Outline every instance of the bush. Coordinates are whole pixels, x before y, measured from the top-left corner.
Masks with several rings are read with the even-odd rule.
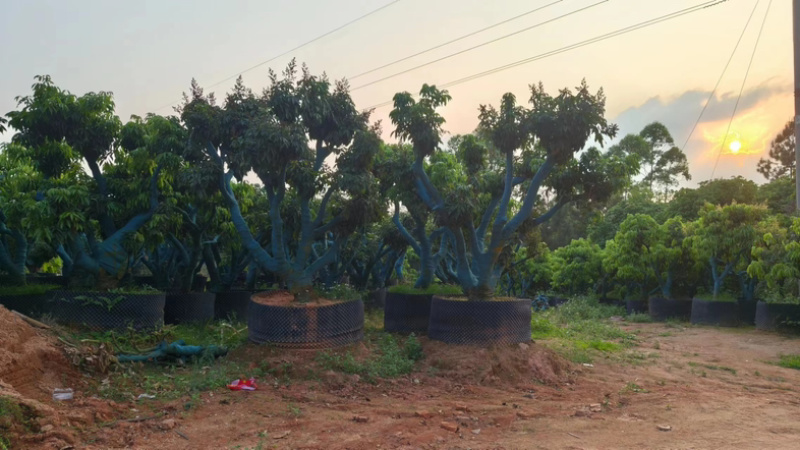
[[[0,296],[32,295],[41,295],[59,287],[55,285],[33,284],[29,284],[31,285],[0,287]]]

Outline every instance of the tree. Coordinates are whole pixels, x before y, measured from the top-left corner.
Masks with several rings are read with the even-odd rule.
[[[610,152],[628,156],[634,156],[640,160],[643,177],[641,183],[654,193],[658,191],[664,193],[663,199],[666,201],[671,188],[677,185],[681,177],[685,180],[691,180],[687,158],[681,149],[674,145],[674,140],[666,127],[658,122],[653,122],[642,129],[638,135],[628,134],[620,142],[609,149]]]
[[[722,290],[724,282],[729,275],[735,275],[740,271],[745,270],[749,264],[751,255],[751,250],[759,235],[757,225],[766,215],[765,207],[738,204],[734,204],[724,206],[714,206],[708,203],[701,211],[699,220],[696,226],[696,232],[692,240],[693,249],[699,261],[705,261],[710,271],[712,282],[712,296],[715,301]]]
[[[768,159],[760,158],[757,167],[758,172],[771,181],[788,176],[789,178],[794,179],[795,159],[795,129],[794,122],[790,120],[772,142],[770,146]]]
[[[504,94],[499,109],[489,106],[480,106],[478,135],[491,146],[484,146],[479,138],[459,145],[462,151],[457,155],[462,165],[476,174],[444,194],[425,169],[424,162],[434,154],[440,144],[444,120],[435,110],[450,100],[449,93],[424,84],[417,102],[408,92],[396,93],[390,118],[395,126],[394,136],[413,145],[414,155],[412,166],[417,195],[436,216],[437,223],[446,227],[454,242],[458,282],[470,300],[485,300],[491,298],[502,268],[497,263],[503,248],[522,225],[536,226],[548,220],[566,204],[577,200],[592,205],[607,199],[618,186],[615,182],[624,169],[620,159],[608,157],[593,147],[574,157],[592,136],[601,144],[604,137],[615,135],[616,127],[608,124],[603,116],[605,100],[602,90],[593,95],[584,81],[575,93],[566,88],[556,96],[548,95],[541,85],[531,87],[531,110],[518,105],[513,94]],[[550,209],[534,217],[533,213],[545,189],[549,189],[557,200]],[[499,164],[491,164],[491,159],[480,156],[494,151]],[[477,193],[487,193],[483,198]]]
[[[706,203],[719,206],[729,205],[733,203],[753,205],[758,203],[758,186],[751,180],[746,179],[741,176],[737,176],[729,179],[715,179],[700,182],[697,189],[684,188],[678,191],[668,205],[667,214],[671,216],[679,215],[687,220],[695,220]]]
[[[552,286],[555,291],[571,294],[585,294],[591,292],[601,277],[602,265],[602,251],[599,246],[585,239],[573,240],[569,245],[555,250],[552,254]]]
[[[334,88],[326,77],[313,76],[304,68],[300,78],[293,60],[281,79],[271,72],[271,84],[259,97],[244,86],[240,78],[222,107],[217,107],[209,96],[194,96],[183,109],[182,118],[189,128],[192,141],[204,145],[220,170],[227,164],[228,170],[220,175],[220,190],[230,212],[233,224],[254,262],[261,270],[275,273],[302,302],[313,299],[313,279],[321,269],[334,261],[353,233],[362,225],[378,220],[386,209],[373,173],[373,160],[381,145],[377,129],[368,127],[368,115],[357,112],[345,82],[337,82]],[[267,244],[257,240],[243,216],[239,202],[230,185],[234,175],[240,180],[251,171],[260,179],[269,201],[270,235]],[[293,202],[298,215],[295,227],[288,227],[284,207]],[[336,169],[326,167],[325,159],[336,154]],[[313,245],[320,241],[324,244],[320,248]]]
[[[8,113],[8,124],[17,131],[11,139],[20,153],[28,158],[40,181],[33,203],[27,202],[31,209],[20,214],[43,214],[45,220],[30,221],[36,234],[46,238],[62,259],[66,273],[79,272],[89,285],[106,274],[119,280],[126,274],[135,255],[130,252],[132,239],[154,215],[158,206],[158,174],[160,170],[151,155],[144,151],[134,151],[120,146],[119,137],[121,122],[114,114],[113,96],[108,92],[88,93],[78,97],[55,86],[49,76],[37,76],[32,95],[17,98],[19,109]],[[78,168],[81,160],[90,168],[91,181]]]

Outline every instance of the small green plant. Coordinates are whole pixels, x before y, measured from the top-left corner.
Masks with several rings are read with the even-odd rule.
[[[800,370],[800,355],[781,355],[779,360],[778,365],[785,368]]]
[[[628,382],[620,391],[620,395],[630,393],[646,393],[650,391],[648,391],[637,384],[633,382]]]
[[[110,312],[120,303],[125,300],[126,296],[108,297],[103,296],[83,295],[78,296],[74,296],[75,300],[79,301],[84,306],[96,306],[101,307],[106,309]]]
[[[627,320],[632,323],[652,323],[653,321],[652,317],[648,314],[644,313],[635,313],[628,315]]]
[[[415,363],[424,356],[421,345],[414,335],[409,336],[404,345],[400,346],[394,336],[387,334],[381,337],[377,343],[377,348],[374,356],[363,360],[357,360],[351,352],[340,354],[325,352],[318,353],[316,359],[319,364],[326,369],[364,376],[366,380],[372,382],[378,378],[391,378],[412,372]]]

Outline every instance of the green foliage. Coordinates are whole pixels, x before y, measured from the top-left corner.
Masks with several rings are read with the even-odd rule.
[[[348,284],[338,284],[327,289],[317,288],[317,296],[331,300],[352,301],[358,300],[362,298],[363,294]]]
[[[602,261],[602,252],[599,246],[585,239],[579,239],[571,242],[568,246],[559,248],[552,253],[553,275],[552,286],[555,291],[573,294],[584,294],[590,292],[601,277]]]
[[[6,286],[0,287],[0,296],[30,295],[40,295],[45,294],[50,291],[60,287],[56,285],[36,284],[29,284],[24,286]]]
[[[627,316],[626,321],[633,323],[652,323],[653,321],[652,317],[646,313],[634,313]]]
[[[422,347],[417,339],[413,334],[406,339],[405,343],[401,346],[393,335],[385,334],[378,339],[376,352],[369,358],[359,360],[350,352],[339,354],[328,352],[318,352],[316,359],[321,366],[326,369],[361,375],[368,381],[373,382],[380,378],[392,378],[409,373],[413,370],[415,363],[423,357]]]
[[[759,173],[769,180],[774,181],[783,178],[793,179],[795,167],[795,125],[793,120],[789,120],[779,133],[771,143],[769,151],[769,159],[760,158],[757,169]]]
[[[782,367],[791,369],[800,370],[800,355],[781,355],[779,360],[778,365]]]
[[[388,292],[400,294],[423,295],[442,295],[446,296],[457,295],[463,295],[463,291],[461,287],[456,285],[433,284],[426,288],[416,288],[411,285],[399,285],[393,286],[388,289]]]
[[[97,306],[106,309],[110,312],[120,303],[125,300],[125,296],[109,296],[81,295],[74,298],[79,301],[84,306]]]
[[[781,217],[772,217],[759,223],[758,231],[760,235],[756,240],[751,250],[752,260],[747,268],[748,276],[766,281],[766,285],[761,288],[763,300],[775,303],[797,303],[800,299],[798,291],[798,280],[800,280],[800,219],[795,218],[788,229],[782,222]]]
[[[700,216],[700,212],[706,203],[717,206],[723,206],[735,203],[740,204],[755,205],[758,201],[757,195],[758,187],[753,181],[738,176],[727,179],[718,179],[702,181],[696,189],[686,188],[681,189],[674,195],[667,209],[668,216],[680,216],[685,220],[695,220]]]

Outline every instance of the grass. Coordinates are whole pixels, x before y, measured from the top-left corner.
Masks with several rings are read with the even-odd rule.
[[[652,317],[648,314],[644,313],[633,313],[627,316],[627,321],[633,323],[652,323],[653,321]]]
[[[16,399],[5,396],[0,396],[0,450],[7,450],[12,448],[8,432],[17,425],[22,427],[27,432],[32,432],[37,431],[34,420],[36,415],[28,406],[20,404]]]
[[[339,354],[328,352],[321,352],[317,354],[316,361],[325,369],[363,376],[368,382],[373,382],[378,378],[391,378],[410,373],[413,369],[416,362],[424,357],[421,345],[414,335],[409,336],[402,345],[393,335],[384,334],[378,340],[376,350],[370,357],[359,360],[350,352]]]
[[[710,364],[692,362],[688,362],[688,366],[697,368],[701,367],[711,370],[721,371],[725,371],[730,373],[736,376],[737,373],[736,369],[730,368],[732,367],[721,366]]]
[[[0,296],[32,295],[41,295],[60,287],[55,285],[37,284],[29,284],[22,286],[12,286],[0,287]]]
[[[397,294],[426,295],[463,295],[463,291],[461,287],[456,285],[433,284],[427,288],[423,289],[414,288],[412,285],[400,285],[394,286],[388,289],[388,292]]]
[[[800,370],[800,355],[781,355],[778,364],[781,367],[793,369]]]
[[[532,338],[536,340],[542,340],[565,357],[576,363],[591,363],[597,355],[606,355],[619,352],[634,345],[636,340],[635,335],[628,333],[609,321],[611,317],[624,315],[624,308],[598,303],[596,299],[585,297],[578,297],[556,308],[552,308],[540,313],[534,313],[531,324]]]

